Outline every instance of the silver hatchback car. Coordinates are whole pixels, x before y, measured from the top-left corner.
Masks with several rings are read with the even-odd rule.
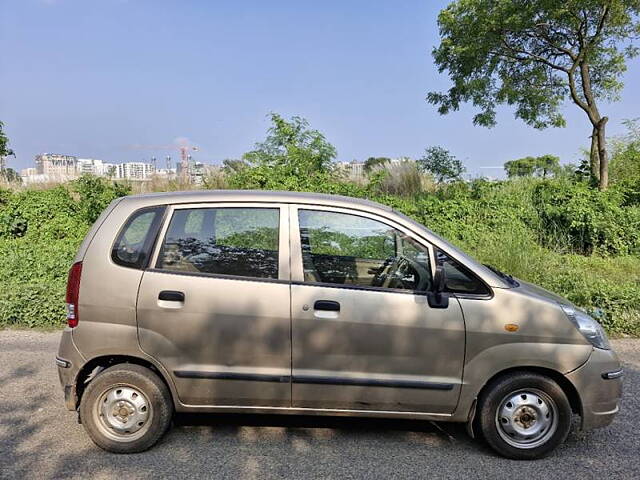
[[[381,204],[343,197],[302,193],[234,191],[200,191],[132,196],[112,201],[86,236],[71,267],[67,289],[68,327],[64,330],[56,360],[68,410],[75,410],[94,443],[110,452],[139,452],[154,445],[168,428],[174,412],[238,412],[362,416],[465,422],[471,435],[482,436],[491,447],[508,458],[531,459],[543,457],[566,439],[574,413],[580,415],[583,430],[609,425],[620,407],[622,368],[599,324],[565,299],[480,264],[421,225]]]

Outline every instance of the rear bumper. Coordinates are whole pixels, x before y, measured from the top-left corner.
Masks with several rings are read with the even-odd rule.
[[[85,360],[73,342],[72,334],[72,330],[68,327],[63,330],[58,352],[55,361],[57,366],[60,383],[63,389],[64,395],[65,405],[68,410],[76,410],[77,404],[76,381],[78,371],[85,362]]]
[[[566,375],[567,379],[572,383],[578,393],[580,399],[582,422],[582,429],[587,430],[607,426],[612,422],[619,410],[622,393],[622,367],[616,354],[611,350],[603,350],[594,348],[589,360],[579,368]]]

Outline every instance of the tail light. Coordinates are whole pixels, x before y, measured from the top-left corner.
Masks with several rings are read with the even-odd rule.
[[[69,272],[67,285],[66,296],[67,320],[68,326],[72,328],[77,327],[79,320],[79,314],[78,310],[79,298],[80,281],[82,269],[82,262],[75,262],[72,266]]]

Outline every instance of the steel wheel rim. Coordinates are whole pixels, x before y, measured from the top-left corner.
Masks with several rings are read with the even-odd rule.
[[[119,385],[110,387],[102,392],[98,398],[94,412],[95,423],[103,434],[114,441],[129,442],[140,438],[149,430],[153,416],[152,406],[145,394],[136,387],[129,385]]]
[[[554,435],[558,426],[558,409],[554,400],[546,393],[537,389],[530,388],[517,390],[506,395],[499,404],[495,420],[498,432],[503,440],[511,446],[521,449],[532,449],[544,444]]]

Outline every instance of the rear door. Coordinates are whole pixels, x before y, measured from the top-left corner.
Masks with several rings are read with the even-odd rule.
[[[424,293],[431,285],[434,265],[433,248],[413,237],[410,232],[388,219],[364,212],[334,208],[291,206],[292,289],[292,402],[294,407],[362,410],[422,412],[446,415],[454,412],[461,386],[465,343],[465,330],[461,308],[456,298],[451,298],[446,308],[431,308]]]
[[[140,285],[137,309],[139,338],[142,349],[160,362],[173,374],[179,397],[183,404],[202,405],[290,406],[290,371],[291,367],[288,220],[288,210],[277,204],[232,203],[181,205],[170,208],[152,263],[153,267],[145,271]]]

